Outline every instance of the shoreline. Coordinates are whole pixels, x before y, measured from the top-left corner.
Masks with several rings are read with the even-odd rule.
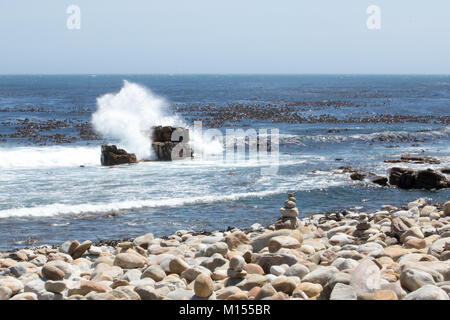
[[[431,299],[448,300],[450,289],[450,201],[440,205],[421,198],[397,208],[386,204],[376,212],[365,213],[346,210],[327,214],[316,214],[300,219],[285,214],[296,211],[295,199],[292,195],[280,211],[284,216],[266,227],[256,223],[245,229],[230,228],[220,231],[195,231],[179,230],[171,235],[156,238],[150,233],[133,239],[89,241],[68,240],[59,246],[40,246],[0,253],[0,299],[25,300],[62,300],[85,299],[114,300],[185,300],[264,300],[364,300]]]
[[[241,228],[233,226],[229,226],[227,229],[215,230],[196,230],[190,229],[188,232],[194,236],[202,235],[209,236],[215,233],[220,233],[229,232],[235,229],[239,229],[245,233],[248,233],[252,231],[251,226],[245,228]],[[127,237],[120,239],[100,239],[96,241],[92,241],[92,246],[100,246],[104,245],[111,246],[116,246],[122,242],[131,242],[136,239],[132,237]],[[33,250],[47,248],[57,249],[60,246],[56,244],[42,244],[42,245],[22,247],[18,248],[14,248],[9,250],[4,251],[0,251],[0,255],[7,253],[14,253],[21,250]],[[302,221],[311,217],[318,215],[324,215],[326,216],[344,212],[352,212],[352,207],[331,211],[319,213],[312,213],[307,216],[300,217],[299,220]],[[444,204],[439,202],[437,202],[430,198],[428,198],[428,205],[435,206],[439,210],[443,210]],[[168,234],[157,237],[164,240],[168,240],[174,234]],[[263,229],[268,229],[274,223],[266,225],[262,225]],[[407,210],[407,205],[402,205],[397,209]],[[109,214],[108,214],[103,217],[109,218]],[[256,225],[260,223],[255,222]]]

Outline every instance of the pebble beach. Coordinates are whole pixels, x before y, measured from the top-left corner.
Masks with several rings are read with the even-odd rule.
[[[367,213],[344,211],[328,214],[315,214],[299,220],[296,198],[290,193],[278,220],[266,227],[256,223],[247,229],[234,229],[212,232],[197,232],[190,230],[179,230],[167,237],[156,238],[150,233],[125,241],[98,242],[69,240],[58,246],[43,246],[0,253],[0,300],[403,300],[449,300],[450,284],[450,201],[439,205],[428,199],[418,199],[401,207],[385,204],[377,211]]]

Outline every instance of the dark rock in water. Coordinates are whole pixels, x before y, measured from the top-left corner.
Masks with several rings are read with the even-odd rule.
[[[164,161],[168,161],[186,158],[193,156],[193,152],[188,144],[189,140],[189,130],[185,128],[176,128],[169,126],[157,126],[153,127],[152,138],[152,147],[158,159]]]
[[[431,189],[435,188],[437,189],[446,188],[450,186],[450,181],[448,181],[446,177],[441,173],[433,170],[432,169],[428,169],[426,170],[421,170],[417,172],[416,177],[416,187],[420,188]]]
[[[392,160],[384,160],[385,163],[402,163],[400,162],[409,163],[422,164],[426,163],[433,164],[440,164],[439,160],[435,158],[427,156],[418,156],[406,155],[402,155],[400,159]]]
[[[115,145],[102,145],[101,162],[101,166],[107,166],[123,164],[132,163],[137,163],[137,159],[135,154],[129,153],[122,149],[118,149]]]
[[[351,179],[354,180],[362,181],[365,177],[365,175],[358,172],[353,172],[350,176]]]
[[[435,171],[431,169],[423,170],[416,171],[409,169],[395,167],[390,169],[389,178],[389,183],[403,189],[437,189],[448,188],[450,185],[450,183],[447,179],[441,172]]]
[[[371,179],[371,182],[382,186],[387,186],[388,180],[386,177],[378,176],[375,177]]]
[[[443,168],[439,170],[441,173],[446,174],[450,174],[450,167],[446,168]]]

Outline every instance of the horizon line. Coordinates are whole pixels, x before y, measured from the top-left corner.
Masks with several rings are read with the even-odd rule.
[[[450,76],[450,73],[4,73],[0,73],[0,76],[103,76],[126,75],[152,76],[155,75],[176,76],[191,75],[209,75],[232,76],[259,76],[257,75],[265,76],[269,75],[278,76]]]

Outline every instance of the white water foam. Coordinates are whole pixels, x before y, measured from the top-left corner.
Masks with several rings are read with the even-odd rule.
[[[165,99],[156,95],[149,90],[137,84],[129,82],[125,80],[124,85],[118,93],[112,94],[105,94],[97,99],[97,110],[92,116],[92,123],[95,129],[106,138],[117,139],[124,148],[128,151],[136,154],[139,159],[147,158],[151,156],[152,152],[150,134],[149,130],[152,126],[159,125],[168,126],[183,125],[183,121],[178,116],[167,114],[168,104]]]
[[[166,126],[175,126],[188,127],[183,119],[178,115],[171,112],[169,115],[169,103],[163,98],[155,94],[150,90],[138,84],[129,82],[125,80],[124,85],[118,93],[103,95],[97,99],[97,110],[92,116],[92,123],[96,131],[106,138],[119,140],[120,144],[128,151],[136,154],[139,159],[145,159],[153,156],[153,152],[151,146],[151,127],[159,125]],[[221,143],[196,132],[190,127],[191,144],[195,152],[200,152],[208,154],[214,154],[221,153],[223,148]]]
[[[236,201],[242,199],[256,197],[262,197],[299,190],[310,190],[352,183],[349,179],[334,175],[330,172],[324,172],[300,179],[297,177],[286,178],[284,183],[275,188],[271,186],[270,189],[266,190],[251,192],[224,194],[215,194],[204,196],[190,196],[179,198],[130,200],[118,201],[103,203],[69,204],[55,203],[47,205],[32,207],[25,207],[0,210],[0,218],[21,217],[48,217],[62,215],[72,215],[101,214],[115,211],[145,208],[170,207],[176,207],[186,205],[215,203],[223,201]],[[260,181],[261,185],[264,182]]]
[[[0,169],[29,169],[40,168],[63,167],[71,167],[83,165],[87,166],[100,165],[100,147],[72,147],[51,146],[47,147],[22,147],[0,148]]]

